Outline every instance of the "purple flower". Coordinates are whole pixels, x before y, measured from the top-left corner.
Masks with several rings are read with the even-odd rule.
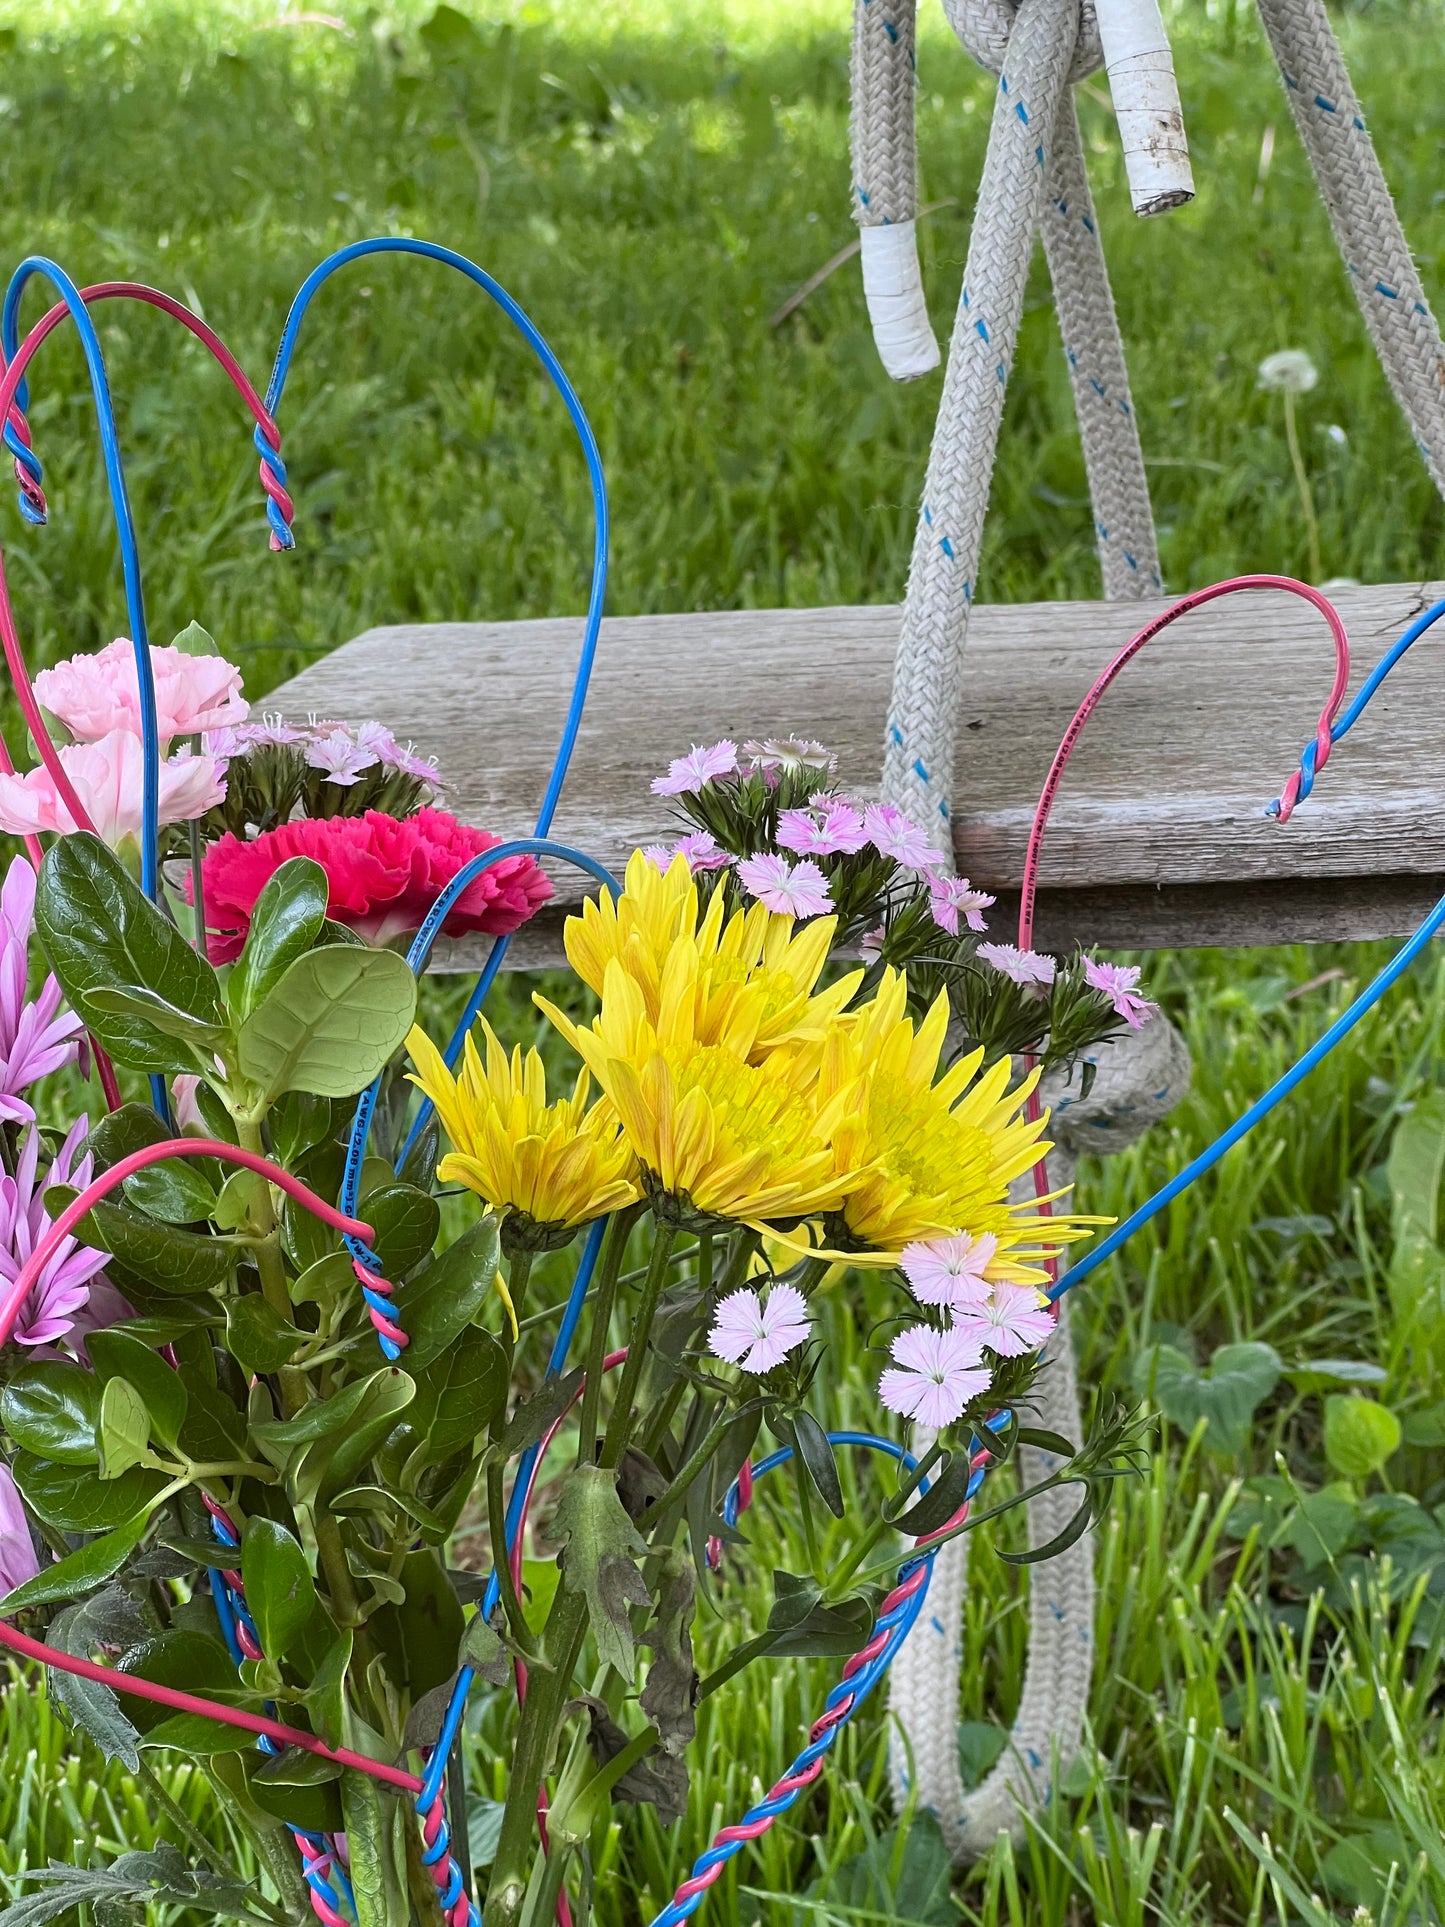
[[[26,1346],[51,1345],[67,1334],[90,1296],[90,1282],[105,1265],[107,1254],[80,1245],[68,1235],[48,1260],[22,1307],[14,1329],[15,1341]],[[22,1139],[15,1175],[0,1176],[0,1281],[11,1286],[52,1222],[35,1185],[41,1134],[33,1124]],[[88,1131],[88,1117],[78,1118],[52,1161],[43,1189],[54,1183],[82,1188],[91,1180],[91,1158],[88,1153],[71,1169],[76,1150]]]
[[[803,1293],[790,1286],[773,1285],[764,1303],[755,1291],[740,1288],[719,1302],[708,1343],[714,1355],[755,1374],[765,1373],[780,1363],[787,1353],[807,1341],[812,1327]]]
[[[824,744],[808,739],[784,738],[745,742],[742,753],[752,768],[762,771],[809,768],[831,772],[836,760]]]
[[[308,766],[325,772],[325,780],[342,787],[352,786],[367,769],[374,767],[380,759],[374,751],[355,740],[343,726],[336,726],[327,733],[313,738],[307,748],[306,759]]]
[[[36,1113],[22,1095],[35,1081],[75,1060],[82,1023],[72,1012],[61,1013],[61,991],[53,975],[47,976],[35,1001],[26,1001],[30,939],[32,935],[36,880],[28,859],[14,857],[0,889],[0,1120],[29,1123]]]
[[[1006,943],[978,944],[976,953],[982,960],[1020,986],[1045,988],[1052,985],[1057,970],[1053,958],[1033,951],[1025,951]]]
[[[415,745],[410,743],[404,749],[390,730],[378,721],[367,721],[356,727],[355,738],[358,746],[371,752],[379,763],[440,790],[442,785],[435,759],[421,757],[415,753]]]
[[[829,801],[820,819],[809,810],[798,809],[783,811],[779,816],[776,840],[783,847],[801,855],[810,856],[857,853],[868,840],[862,815],[848,805]]]
[[[924,1324],[905,1329],[894,1340],[890,1349],[896,1368],[883,1371],[878,1394],[886,1407],[935,1431],[957,1419],[971,1399],[986,1391],[991,1381],[991,1370],[981,1365],[982,1349],[977,1339],[957,1330],[938,1331]]]
[[[881,854],[892,859],[904,868],[925,871],[944,863],[945,853],[929,846],[926,832],[894,805],[880,804],[868,807],[864,820],[867,838]]]
[[[1056,1321],[1043,1295],[1031,1287],[998,1282],[985,1303],[964,1305],[953,1312],[954,1329],[1000,1356],[1015,1357],[1041,1348],[1053,1334]]]
[[[717,870],[730,866],[735,860],[731,853],[721,848],[710,832],[701,832],[681,838],[670,847],[665,845],[648,845],[643,852],[655,866],[665,874],[676,857],[681,856],[686,860],[692,874]]]
[[[737,745],[729,740],[724,740],[709,747],[693,746],[687,755],[673,760],[666,775],[652,780],[651,793],[661,796],[698,793],[709,781],[732,774],[737,770]]]
[[[888,934],[886,927],[881,925],[861,935],[859,942],[859,955],[867,964],[879,961],[882,957]]]
[[[1138,1029],[1157,1012],[1158,1006],[1136,993],[1141,974],[1140,967],[1118,965],[1086,958],[1083,965],[1085,981],[1094,989],[1108,996],[1115,1011],[1131,1029]]]
[[[742,860],[737,864],[737,875],[750,894],[774,913],[805,918],[823,913],[833,907],[827,879],[815,863],[806,860],[790,866],[786,858],[769,853]]]
[[[7,1464],[0,1460],[0,1595],[7,1594],[37,1575],[40,1569],[30,1529],[15,1481]]]
[[[914,1297],[922,1304],[956,1309],[986,1302],[991,1290],[984,1273],[997,1252],[998,1238],[986,1232],[975,1237],[963,1232],[954,1236],[911,1242],[901,1252],[901,1267]]]
[[[933,923],[951,935],[958,935],[960,914],[974,932],[983,932],[987,927],[981,912],[995,903],[994,896],[971,888],[967,878],[940,876],[929,879],[930,909]]]
[[[285,747],[294,745],[306,740],[307,733],[287,723],[279,712],[269,712],[263,714],[259,722],[253,721],[248,722],[241,733],[252,746],[269,747]]]

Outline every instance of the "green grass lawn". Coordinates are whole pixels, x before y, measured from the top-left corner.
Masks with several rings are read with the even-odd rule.
[[[0,253],[48,252],[81,280],[139,276],[184,294],[263,375],[291,292],[328,248],[375,231],[409,231],[472,251],[518,295],[553,341],[590,409],[608,463],[615,517],[611,608],[630,611],[894,599],[901,593],[938,381],[891,389],[874,360],[855,270],[840,272],[778,330],[768,316],[849,238],[845,3],[497,1],[473,22],[411,2],[386,15],[342,2],[341,28],[232,7],[0,1]],[[1123,1489],[1098,1539],[1101,1602],[1091,1744],[1023,1849],[1002,1846],[950,1890],[930,1823],[888,1809],[880,1705],[852,1728],[827,1779],[718,1888],[704,1921],[1132,1924],[1436,1919],[1445,1913],[1438,1685],[1445,1591],[1445,1256],[1437,1245],[1445,975],[1431,958],[1266,1129],[1090,1285],[1077,1320],[1087,1382],[1125,1395],[1154,1382],[1167,1420],[1149,1478]],[[283,416],[301,551],[269,556],[245,423],[201,353],[154,315],[102,314],[158,638],[198,617],[247,668],[253,694],[372,622],[579,611],[585,594],[591,509],[566,422],[520,346],[459,282],[385,262],[333,288],[315,309]],[[1175,36],[1200,199],[1168,220],[1132,221],[1109,112],[1092,91],[1080,99],[1172,589],[1246,569],[1304,569],[1307,544],[1277,400],[1255,390],[1257,363],[1277,347],[1306,348],[1322,372],[1300,413],[1327,574],[1383,579],[1442,574],[1442,513],[1371,355],[1253,15],[1232,0],[1177,19]],[[1143,1147],[1084,1176],[1084,1203],[1122,1212],[1200,1148],[1313,1039],[1385,952],[1339,948],[1155,959],[1150,974],[1195,1051],[1196,1093]],[[58,336],[39,360],[33,423],[54,510],[44,532],[5,519],[6,562],[33,661],[105,642],[124,625],[112,535],[77,349]],[[1096,594],[1090,520],[1064,364],[1039,274],[1010,397],[980,583],[989,600]],[[0,1702],[0,1871],[217,1828],[205,1785],[158,1754],[165,1796],[73,1749],[31,1679]],[[811,1662],[752,1675],[705,1704],[690,1814],[671,1833],[628,1813],[599,1858],[599,1920],[645,1923],[708,1836],[791,1759],[832,1670]],[[1445,292],[1445,53],[1438,12],[1379,11],[1340,23],[1428,288]],[[923,198],[958,200],[922,230],[934,319],[946,328],[960,275],[991,94],[931,13],[920,53]],[[1012,1714],[1023,1660],[1022,1580],[981,1546],[968,1611],[965,1758],[985,1762]],[[701,1644],[704,1664],[766,1612],[766,1572],[790,1558],[787,1507],[763,1495]],[[1340,1359],[1404,1428],[1388,1459],[1338,1399],[1353,1381],[1303,1367]],[[472,1764],[479,1801],[501,1790],[507,1721],[501,1701],[478,1704]],[[869,1375],[840,1306],[841,1420],[871,1419]],[[507,724],[505,691],[478,694],[478,739]],[[1232,1346],[1270,1345],[1286,1370],[1253,1407],[1262,1355]],[[503,1012],[528,1027],[518,985]]]

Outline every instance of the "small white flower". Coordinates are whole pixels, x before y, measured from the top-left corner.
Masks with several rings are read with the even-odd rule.
[[[1287,349],[1278,351],[1268,356],[1260,363],[1258,371],[1258,386],[1271,391],[1298,394],[1309,392],[1317,383],[1319,378],[1317,369],[1308,354],[1301,350]]]

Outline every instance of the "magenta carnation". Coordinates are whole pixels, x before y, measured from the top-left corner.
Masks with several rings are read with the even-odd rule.
[[[275,871],[292,857],[305,856],[321,864],[329,880],[328,915],[376,945],[419,928],[441,891],[472,859],[497,846],[500,839],[436,809],[425,808],[403,821],[373,810],[357,817],[304,818],[279,826],[246,843],[229,832],[206,851],[202,874],[212,962],[225,963],[240,953],[257,898]],[[442,930],[451,937],[477,931],[509,936],[553,895],[550,883],[529,855],[505,858],[472,881],[447,917]]]

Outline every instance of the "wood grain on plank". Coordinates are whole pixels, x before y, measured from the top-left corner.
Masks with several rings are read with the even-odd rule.
[[[1287,827],[1263,816],[1312,733],[1333,672],[1328,628],[1302,600],[1254,591],[1197,610],[1148,646],[1106,697],[1075,753],[1053,814],[1043,860],[1040,941],[1128,944],[1247,942],[1391,934],[1408,927],[1445,863],[1445,635],[1426,634],[1390,679]],[[880,606],[613,618],[604,623],[582,731],[553,834],[619,868],[633,847],[677,833],[667,802],[650,795],[649,780],[692,743],[793,732],[819,738],[839,751],[841,780],[864,794],[876,788],[899,611]],[[373,629],[306,670],[267,701],[295,718],[313,712],[357,722],[374,716],[439,760],[459,816],[505,835],[530,831],[570,691],[582,623],[561,618],[502,624],[447,624]],[[1017,885],[1034,800],[1066,723],[1101,667],[1138,628],[1140,606],[1094,603],[979,606],[971,616],[954,816],[956,860],[975,883],[1002,893]],[[1442,584],[1345,587],[1333,593],[1353,640],[1353,688],[1412,616],[1442,593]],[[561,902],[581,896],[581,880],[557,874]]]

